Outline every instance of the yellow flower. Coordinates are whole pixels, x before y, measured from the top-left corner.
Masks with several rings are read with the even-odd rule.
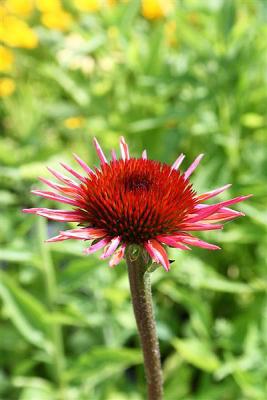
[[[142,0],[142,13],[145,18],[150,19],[152,20],[157,19],[164,17],[169,14],[169,13],[173,8],[173,1],[169,0]]]
[[[24,17],[26,17],[30,15],[34,8],[34,4],[33,0],[6,0],[5,5],[8,11],[13,14]]]
[[[7,15],[7,11],[5,6],[4,8],[4,6],[0,4],[0,17],[1,19]],[[1,22],[2,24],[2,21]]]
[[[81,11],[87,11],[92,12],[97,11],[101,8],[101,4],[100,0],[74,0],[74,4],[77,9]]]
[[[36,0],[36,6],[38,10],[44,13],[48,13],[56,12],[61,10],[61,2],[58,0]]]
[[[4,97],[9,96],[14,92],[15,88],[15,84],[13,80],[9,78],[0,78],[0,97]]]
[[[84,118],[80,116],[78,117],[71,117],[64,120],[64,125],[69,129],[75,129],[79,128],[84,125]]]
[[[69,29],[71,24],[72,24],[72,16],[68,13],[61,9],[53,12],[46,12],[42,14],[41,20],[44,26],[48,28],[57,30],[62,31],[68,30]]]
[[[2,18],[2,22],[0,25],[0,41],[2,41],[6,44],[12,47],[33,48],[37,47],[38,43],[38,38],[34,31],[29,27],[25,21],[23,21],[16,17],[11,15],[7,15]]]
[[[12,52],[7,48],[3,46],[0,45],[0,71],[2,72],[6,72],[11,70],[14,60],[14,56]]]

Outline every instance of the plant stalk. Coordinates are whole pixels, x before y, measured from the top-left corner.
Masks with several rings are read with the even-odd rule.
[[[144,360],[144,365],[147,383],[148,396],[148,400],[162,400],[163,396],[163,383],[161,367],[159,343],[156,331],[156,325],[153,310],[152,295],[151,291],[150,274],[147,270],[146,254],[141,248],[135,249],[131,246],[127,248],[126,255],[126,259],[128,267],[128,272],[133,308],[142,348]]]

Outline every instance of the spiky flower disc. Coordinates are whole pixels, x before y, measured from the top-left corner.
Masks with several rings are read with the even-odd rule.
[[[117,159],[116,154],[112,150],[112,159],[109,163],[96,139],[93,139],[100,161],[100,167],[93,170],[77,156],[73,155],[85,172],[85,176],[80,174],[64,163],[61,164],[68,172],[76,178],[75,180],[48,167],[53,176],[64,185],[43,178],[39,179],[55,191],[32,190],[34,194],[63,203],[71,205],[72,210],[54,210],[43,208],[34,208],[22,210],[28,213],[33,213],[54,220],[62,222],[78,222],[80,226],[76,229],[61,231],[59,235],[47,241],[52,242],[73,239],[93,241],[90,247],[84,251],[89,254],[104,247],[104,251],[101,258],[111,257],[110,266],[116,265],[123,258],[126,246],[130,244],[137,244],[144,247],[154,262],[162,264],[169,271],[169,262],[164,245],[184,250],[196,246],[212,250],[219,249],[218,246],[205,242],[193,236],[190,232],[195,231],[203,231],[223,228],[221,222],[231,220],[244,214],[227,207],[244,200],[250,196],[242,196],[212,205],[205,204],[204,201],[213,197],[227,189],[231,185],[226,185],[212,191],[199,195],[193,190],[189,177],[197,166],[203,155],[198,156],[188,169],[184,173],[180,172],[179,168],[185,156],[181,154],[172,166],[148,159],[145,150],[140,158],[130,158],[128,147],[125,140],[121,137],[120,144],[122,159]]]

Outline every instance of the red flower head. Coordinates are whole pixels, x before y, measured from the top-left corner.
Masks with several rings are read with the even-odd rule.
[[[79,228],[70,230],[61,231],[59,235],[46,241],[53,242],[74,239],[94,241],[89,248],[85,249],[85,253],[90,254],[104,247],[102,258],[111,257],[109,265],[114,266],[120,262],[124,255],[125,249],[128,244],[137,244],[144,247],[154,262],[162,264],[165,269],[169,271],[169,262],[164,245],[184,250],[194,246],[215,250],[220,248],[197,238],[189,232],[222,229],[222,221],[228,221],[245,214],[233,210],[227,207],[242,201],[251,196],[241,196],[211,205],[202,202],[217,195],[227,189],[230,185],[197,195],[188,179],[199,163],[203,155],[199,155],[187,170],[183,174],[179,168],[185,156],[181,154],[172,166],[148,159],[145,150],[140,158],[130,158],[128,147],[125,140],[120,138],[121,159],[117,159],[116,154],[112,150],[112,160],[108,162],[98,142],[94,139],[96,150],[100,160],[100,167],[93,170],[75,154],[74,157],[86,173],[82,175],[65,164],[61,164],[76,180],[70,178],[50,168],[49,170],[63,185],[43,178],[39,179],[57,192],[51,191],[32,190],[34,194],[63,203],[71,205],[73,210],[55,210],[44,208],[23,209],[27,213],[33,213],[59,222],[79,222]]]

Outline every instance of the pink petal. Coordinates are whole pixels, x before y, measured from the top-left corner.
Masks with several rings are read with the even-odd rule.
[[[221,187],[208,192],[206,192],[200,195],[196,196],[197,200],[199,201],[203,201],[211,198],[216,196],[226,190],[230,187],[231,187],[231,184],[227,184]]]
[[[142,159],[147,159],[147,152],[145,149],[142,153]]]
[[[208,217],[207,218],[211,219],[213,215],[218,214],[226,214],[229,216],[244,216],[245,214],[241,212],[237,211],[227,207],[222,207],[220,206],[219,210],[215,213]],[[205,204],[199,204],[195,206],[195,208],[196,210],[202,210],[207,209],[212,206]],[[198,211],[194,214],[191,214],[190,219],[192,215],[193,218],[194,217],[199,214],[199,211]],[[216,204],[215,205],[216,207]],[[206,221],[206,218],[205,219]]]
[[[94,174],[94,171],[79,157],[74,153],[73,154],[73,155],[75,159],[80,165],[88,175],[93,174]]]
[[[157,240],[160,242],[169,246],[183,250],[192,250],[187,246],[182,244],[177,241],[177,237],[175,240],[175,237],[170,235],[171,236],[157,236]]]
[[[223,207],[238,203],[247,199],[253,196],[252,194],[248,194],[250,195],[241,196],[225,201],[218,203],[216,204],[219,205],[221,206],[219,207]]]
[[[231,209],[227,207],[222,207],[221,209],[220,207],[219,213],[223,212],[224,213],[228,213],[229,215],[233,215],[240,216],[241,213],[243,216],[246,215],[242,212],[241,212]]]
[[[107,235],[105,231],[101,229],[87,228],[76,228],[76,229],[64,231],[60,232],[61,234],[66,236],[70,238],[85,240],[91,240],[105,237]]]
[[[194,223],[190,224],[181,224],[181,230],[184,231],[205,231],[222,229],[223,227],[223,225],[219,224],[198,223]]]
[[[173,164],[171,168],[177,170],[178,170],[185,157],[185,155],[184,154],[180,154],[180,155]]]
[[[186,222],[190,222],[190,223],[199,221],[206,218],[220,210],[224,207],[230,205],[246,200],[246,199],[251,197],[253,195],[249,195],[245,196],[240,196],[233,199],[232,199],[218,203],[214,205],[209,206],[205,205],[200,205],[198,206],[202,206],[200,210],[201,211],[197,211],[196,215],[187,219]],[[227,209],[231,211],[228,212],[232,212],[234,210]],[[198,208],[200,207],[195,207]]]
[[[186,223],[190,223],[197,222],[203,219],[208,217],[219,210],[221,207],[220,205],[217,204],[213,205],[212,205],[200,210],[199,212],[198,210],[195,216],[187,218],[185,221]]]
[[[56,242],[60,241],[69,240],[69,238],[64,236],[65,235],[61,235],[61,234],[59,235],[46,240],[45,242]]]
[[[86,254],[90,254],[95,252],[107,245],[110,241],[110,238],[105,238],[90,246],[90,247],[85,249],[84,252]]]
[[[180,240],[185,243],[190,245],[199,247],[211,250],[216,250],[220,249],[220,247],[209,243],[204,241],[197,238],[184,236],[185,237],[181,237]]]
[[[35,194],[35,195],[44,197],[45,198],[57,201],[62,203],[69,204],[76,206],[78,205],[77,201],[66,197],[64,196],[59,195],[52,192],[37,190],[32,190],[31,193]]]
[[[28,209],[22,209],[22,212],[25,213],[33,214],[37,214],[38,211],[43,210],[43,208],[30,208]]]
[[[71,179],[60,173],[53,169],[54,168],[47,167],[48,171],[52,174],[60,181],[74,188],[79,188],[79,185]]]
[[[115,251],[111,258],[109,262],[109,266],[112,267],[113,267],[119,263],[123,257],[125,252],[126,244],[122,244],[119,249]]]
[[[229,221],[242,216],[245,216],[245,214],[241,212],[239,212],[231,213],[226,211],[226,212],[221,211],[221,208],[220,211],[211,215],[210,217],[205,218],[205,221],[209,221],[212,222],[217,221]],[[233,211],[232,209],[231,211]]]
[[[157,253],[152,245],[148,242],[147,241],[144,245],[145,248],[153,261],[157,263],[161,263],[160,262],[158,258]]]
[[[169,262],[167,254],[165,250],[162,246],[157,240],[153,239],[150,239],[152,240],[148,240],[145,244],[145,247],[151,257],[159,263],[162,264],[166,271],[169,271]]]
[[[93,141],[95,146],[95,147],[100,160],[101,164],[107,164],[107,160],[98,142],[96,138],[95,137]]]
[[[45,184],[50,187],[60,192],[62,192],[66,194],[71,196],[77,193],[77,189],[72,188],[70,187],[66,187],[55,183],[45,178],[41,177],[38,178],[38,179]]]
[[[37,215],[45,217],[49,219],[54,220],[60,222],[81,222],[86,220],[87,219],[80,214],[75,211],[53,210],[45,209],[41,209],[43,210],[36,212]]]
[[[190,175],[191,175],[198,165],[202,158],[203,158],[204,154],[200,154],[194,161],[190,166],[184,173],[184,179],[188,179]]]
[[[128,160],[130,159],[128,146],[126,142],[125,141],[124,137],[121,137],[120,140],[120,146],[122,158],[124,160]]]
[[[115,150],[114,149],[111,151],[112,159],[113,161],[117,161],[117,158]]]
[[[121,240],[120,236],[113,238],[109,243],[100,258],[103,259],[104,259],[112,255],[119,245]]]
[[[66,164],[62,162],[63,163],[60,163],[62,166],[64,168],[70,173],[74,176],[81,181],[84,181],[85,178],[80,174],[73,169],[69,166]]]

